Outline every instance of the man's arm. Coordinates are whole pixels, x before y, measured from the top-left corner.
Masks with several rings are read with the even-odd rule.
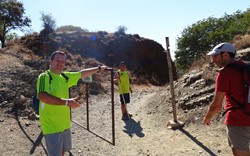
[[[222,107],[223,100],[225,95],[225,92],[215,92],[214,98],[212,102],[211,102],[207,113],[204,118],[203,123],[203,124],[208,125],[212,124],[211,123],[211,119],[219,112],[221,107]]]
[[[132,80],[129,74],[129,88],[131,93],[132,93],[131,84]]]
[[[73,98],[65,99],[56,97],[47,93],[48,92],[39,92],[38,95],[38,99],[43,102],[46,103],[52,104],[55,105],[66,105],[72,108],[76,108],[80,106],[80,103],[76,102],[78,101],[78,98],[77,97]]]
[[[118,73],[120,72],[116,72],[114,76],[114,80],[112,81],[117,82],[119,79],[119,74]]]
[[[65,105],[66,103],[66,99],[59,98],[49,94],[50,93],[44,92],[39,92],[38,95],[38,99],[43,102],[46,103],[48,103],[56,105]]]
[[[93,74],[98,72],[98,71],[107,69],[107,66],[97,66],[99,67],[95,67],[84,69],[80,71],[81,75],[81,78],[85,78]]]

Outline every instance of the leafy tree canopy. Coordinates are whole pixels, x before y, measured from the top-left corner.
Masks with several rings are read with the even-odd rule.
[[[115,35],[125,35],[128,28],[125,26],[118,26],[117,28],[117,32],[116,30]]]
[[[56,22],[52,15],[50,14],[46,14],[43,12],[41,12],[41,19],[43,23],[43,31],[42,29],[41,34],[46,35],[47,35],[54,32],[56,27]]]
[[[12,30],[17,29],[21,29],[19,30],[23,31],[23,27],[28,26],[29,28],[31,21],[28,17],[24,16],[25,12],[23,5],[23,3],[19,2],[16,0],[1,0],[0,3],[0,40],[2,43],[2,47],[6,46],[5,45],[5,42],[6,34]]]
[[[222,42],[229,42],[233,40],[234,36],[241,34],[242,35],[246,33],[250,25],[250,10],[249,8],[246,12],[237,11],[231,15],[226,14],[220,18],[209,17],[189,26],[182,31],[181,36],[177,38],[177,49],[175,52],[176,64],[176,68],[180,71],[188,69],[193,62],[194,61],[199,59],[202,57],[216,45]]]

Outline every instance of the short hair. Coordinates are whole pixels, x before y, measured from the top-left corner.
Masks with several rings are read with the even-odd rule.
[[[55,57],[55,55],[60,54],[60,55],[64,55],[64,56],[66,60],[66,53],[62,51],[56,51],[52,53],[51,56],[51,60],[53,61]]]
[[[228,52],[228,53],[231,58],[235,58],[236,54],[236,52],[234,53]]]
[[[229,52],[226,53],[228,53],[230,58],[235,58],[236,54],[236,51],[235,53]],[[222,52],[221,51],[221,55],[224,53],[226,52]]]

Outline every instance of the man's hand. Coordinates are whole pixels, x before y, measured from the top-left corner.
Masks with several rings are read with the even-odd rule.
[[[100,65],[102,66],[99,66],[99,69],[103,71],[107,69],[108,67],[104,65]]]
[[[214,98],[212,102],[210,103],[208,111],[205,116],[203,120],[203,124],[208,125],[212,124],[211,123],[211,119],[219,112],[221,107],[222,107],[223,100],[225,95],[225,92],[217,92],[219,91],[215,92]]]
[[[211,123],[211,119],[207,117],[206,116],[203,120],[203,124],[206,125],[210,125]]]
[[[71,98],[67,100],[69,101],[68,106],[71,108],[76,108],[80,107],[81,104],[78,102],[79,98],[80,97],[74,97],[76,98]]]

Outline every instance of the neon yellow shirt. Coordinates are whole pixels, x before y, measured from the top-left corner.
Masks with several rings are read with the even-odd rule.
[[[118,70],[118,74],[120,78],[121,79],[117,81],[119,81],[118,84],[118,90],[120,94],[123,94],[130,93],[130,83],[129,76],[127,71]]]
[[[40,100],[39,108],[40,122],[42,130],[44,135],[47,134],[51,134],[61,132],[71,127],[70,116],[70,109],[68,106],[60,105],[53,105],[45,103],[41,101]],[[77,84],[77,83],[81,76],[81,72],[64,72],[65,74],[68,78],[68,80],[65,79],[62,75],[58,75],[49,70],[46,72],[39,75],[37,82],[37,94],[40,92],[46,92],[54,96],[61,98],[69,98],[69,88]],[[50,82],[50,77],[50,75],[52,79]]]

